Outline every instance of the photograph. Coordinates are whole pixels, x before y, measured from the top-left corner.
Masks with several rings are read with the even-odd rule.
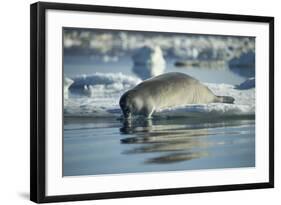
[[[171,172],[189,172],[193,170],[234,169],[254,168],[256,164],[255,135],[255,84],[256,40],[255,36],[236,36],[193,33],[180,33],[137,30],[119,30],[95,28],[62,27],[62,42],[63,110],[62,177],[93,175],[106,175]]]

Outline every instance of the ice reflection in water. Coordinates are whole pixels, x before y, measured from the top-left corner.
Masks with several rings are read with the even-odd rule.
[[[120,139],[122,144],[129,144],[140,145],[140,146],[124,151],[123,154],[131,155],[131,154],[154,153],[161,153],[160,156],[145,159],[145,163],[157,163],[155,164],[173,163],[201,158],[202,157],[206,157],[211,154],[207,147],[214,147],[227,144],[228,143],[239,143],[239,141],[234,141],[228,142],[227,139],[223,140],[214,141],[208,138],[213,135],[215,136],[222,135],[236,135],[243,134],[238,131],[233,131],[231,130],[227,131],[223,129],[214,129],[216,128],[236,126],[239,126],[241,122],[230,121],[202,122],[202,119],[198,120],[194,119],[184,119],[186,120],[179,119],[172,121],[178,124],[169,124],[168,121],[160,121],[154,125],[152,120],[128,121],[123,122],[123,126],[120,130],[120,133],[131,136]],[[135,135],[132,138],[131,135]]]

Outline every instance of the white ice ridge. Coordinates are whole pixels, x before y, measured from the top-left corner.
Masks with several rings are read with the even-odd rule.
[[[142,47],[136,51],[132,58],[134,63],[133,70],[140,78],[144,80],[161,74],[164,72],[166,64],[161,48],[158,46],[145,46],[143,47]]]
[[[68,79],[65,75],[64,78],[64,99],[68,99],[69,95],[69,88],[74,81],[69,78]]]
[[[74,78],[74,83],[71,85],[70,90],[73,94],[84,95],[86,95],[92,97],[100,97],[102,98],[106,96],[113,96],[121,92],[123,92],[141,82],[142,81],[138,78],[131,76],[127,76],[121,73],[96,73],[89,75],[85,75],[79,76]]]
[[[84,116],[95,117],[121,117],[121,111],[119,105],[119,100],[122,94],[127,90],[133,87],[140,82],[140,79],[122,74],[109,73],[105,74],[101,73],[96,73],[88,76],[81,76],[73,79],[74,83],[70,87],[70,92],[72,93],[67,100],[65,97],[64,112],[65,116],[86,117]],[[243,89],[237,89],[234,85],[222,84],[204,83],[217,95],[224,95],[231,96],[235,98],[234,104],[213,103],[209,104],[187,105],[188,106],[175,107],[157,111],[153,116],[168,117],[188,117],[197,116],[201,117],[212,116],[230,116],[253,115],[255,114],[255,88]],[[77,91],[78,95],[73,94]],[[89,96],[84,94],[88,92]]]

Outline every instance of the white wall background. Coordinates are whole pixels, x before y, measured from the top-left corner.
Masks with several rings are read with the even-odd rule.
[[[9,1],[2,1],[0,9],[0,21],[1,25],[0,30],[0,99],[0,164],[0,204],[33,204],[29,200],[29,4],[35,2],[29,0],[25,1],[21,0],[13,0]],[[82,1],[74,0],[61,0],[61,2],[93,4],[120,6],[194,11],[256,15],[266,15],[275,17],[275,77],[276,81],[275,88],[275,119],[276,123],[275,136],[276,189],[237,191],[212,193],[180,195],[119,199],[93,201],[75,202],[70,202],[66,204],[98,204],[102,205],[119,204],[165,204],[214,204],[218,205],[223,204],[231,205],[244,204],[276,204],[280,201],[281,179],[279,176],[281,169],[280,159],[281,153],[280,149],[281,143],[279,136],[281,136],[281,129],[279,124],[281,111],[279,106],[281,102],[281,95],[277,88],[281,88],[281,72],[279,69],[281,62],[279,57],[281,47],[280,43],[281,29],[281,16],[280,7],[277,0],[233,0],[229,1],[221,0],[196,0],[192,1],[184,0],[174,0],[170,1],[158,0],[140,0],[136,1],[124,0],[120,0],[116,1],[112,0],[86,0]]]

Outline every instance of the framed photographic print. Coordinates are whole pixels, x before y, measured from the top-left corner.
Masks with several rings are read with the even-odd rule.
[[[30,199],[37,203],[161,195],[266,188],[274,188],[274,18],[270,17],[132,8],[39,2],[31,5],[31,147],[30,159],[31,161]]]

